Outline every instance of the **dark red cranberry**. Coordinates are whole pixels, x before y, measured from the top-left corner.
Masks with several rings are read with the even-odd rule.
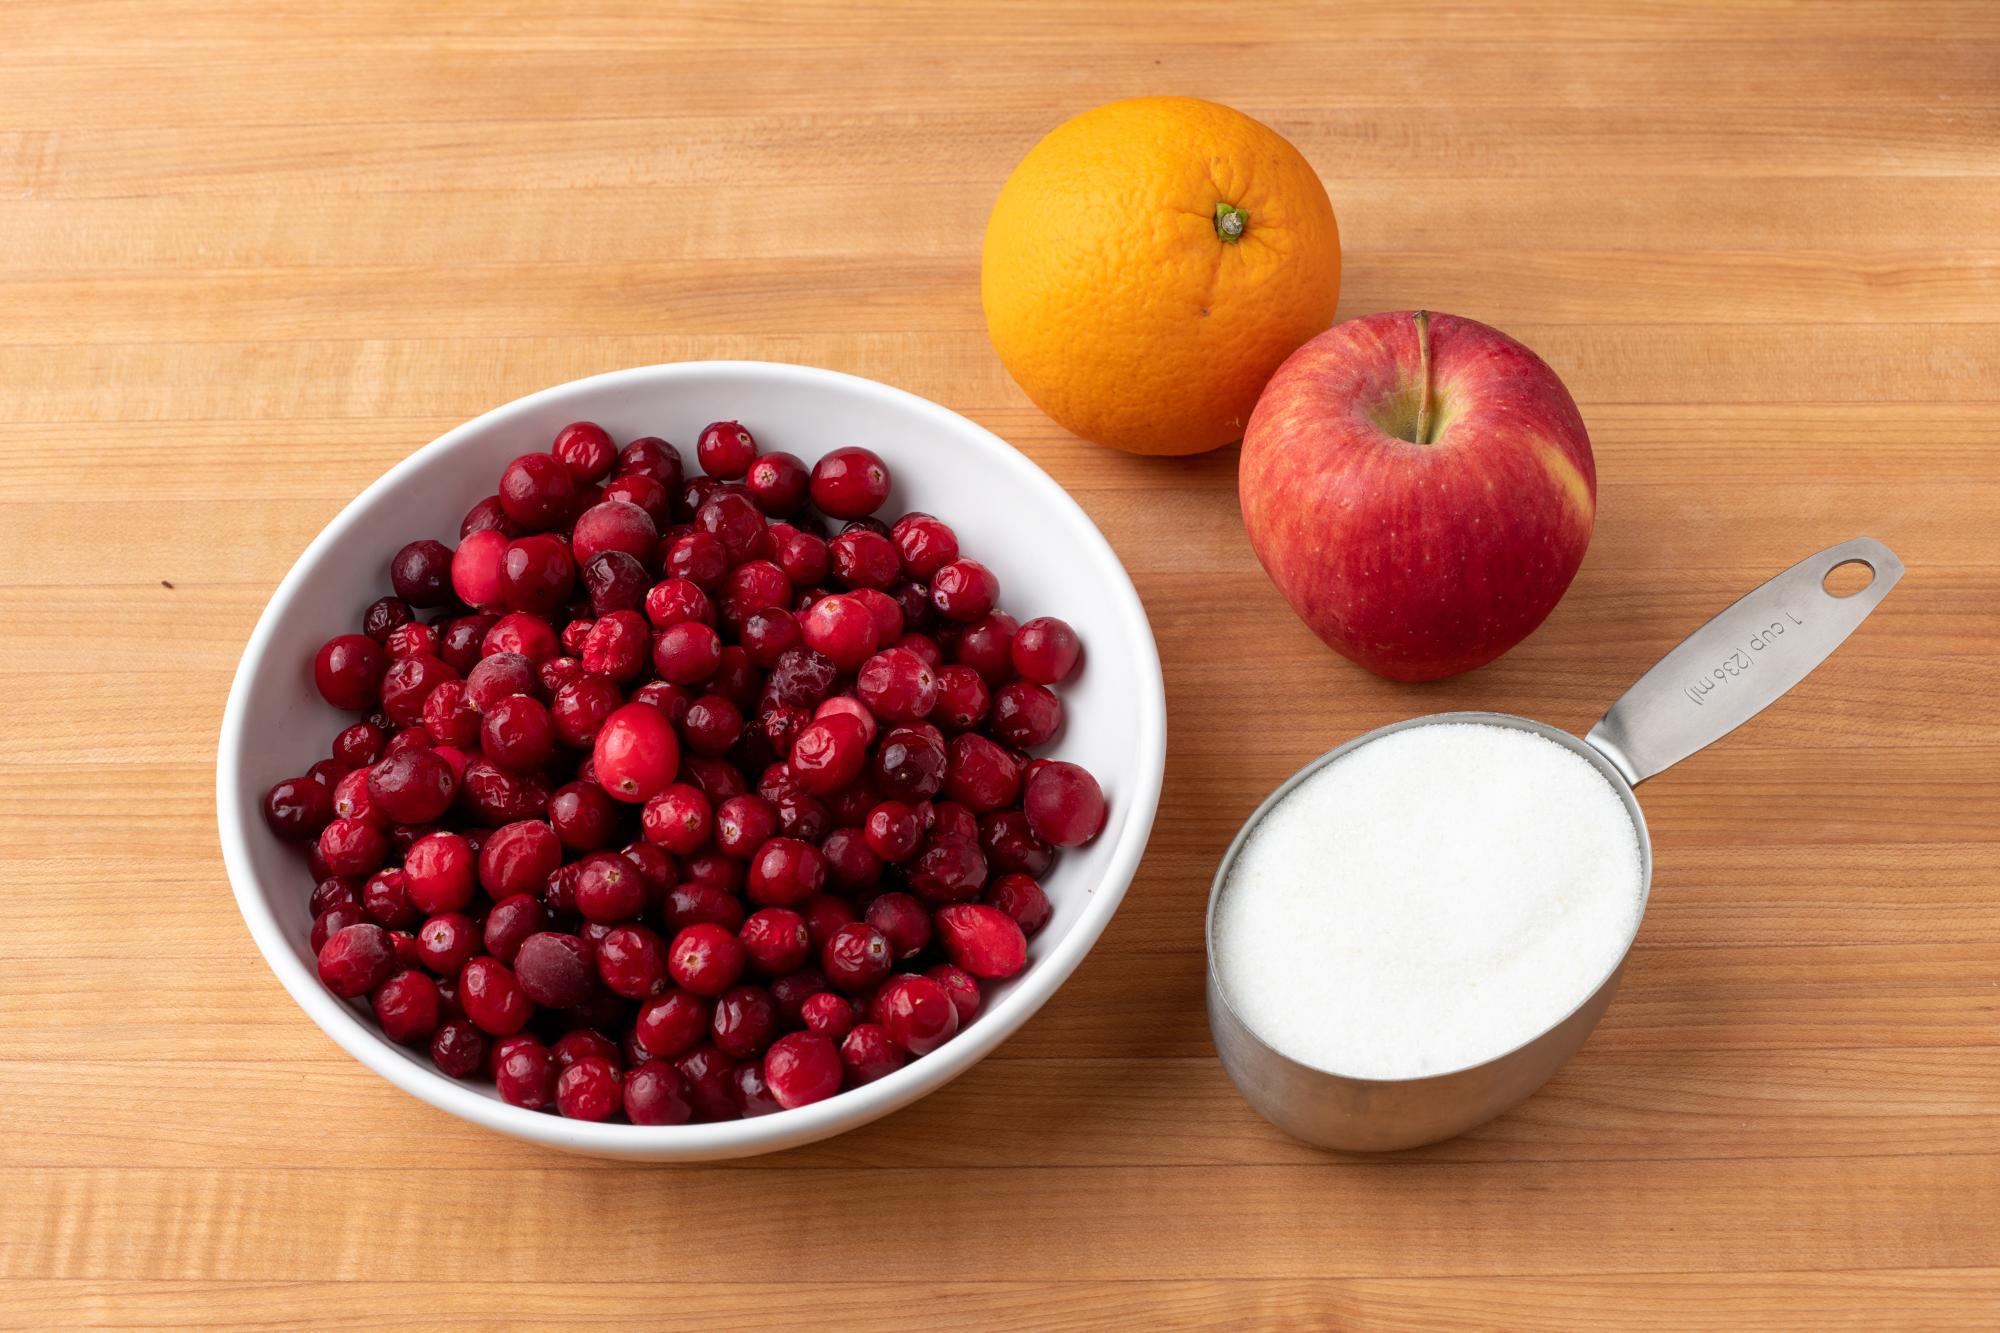
[[[897,646],[905,646],[925,657],[935,669],[943,664],[942,653],[929,631],[937,617],[931,601],[928,586],[905,581],[894,585],[886,594],[898,607],[904,627],[904,638],[918,640],[910,643],[899,642]]]
[[[947,963],[935,965],[926,969],[924,975],[943,986],[957,1012],[961,1029],[979,1013],[984,1001],[979,981],[959,967]]]
[[[403,727],[413,727],[421,724],[424,705],[431,691],[445,681],[458,679],[458,673],[438,657],[418,656],[393,660],[383,674],[380,683],[380,697],[383,709],[390,719]]]
[[[906,649],[892,648],[869,657],[857,674],[854,691],[876,718],[892,723],[920,721],[930,714],[938,699],[938,677],[923,659]]]
[[[368,922],[366,914],[358,900],[334,903],[316,915],[308,936],[309,946],[317,957],[331,937],[347,926]]]
[[[804,968],[776,979],[770,983],[770,989],[783,1026],[789,1029],[801,1026],[803,1007],[812,995],[830,992],[825,976],[815,968]]]
[[[674,781],[680,767],[679,745],[673,725],[662,711],[646,703],[629,703],[611,713],[595,737],[593,755],[598,780],[615,798],[632,803],[642,803]]]
[[[689,1085],[678,1070],[663,1059],[653,1059],[639,1065],[626,1074],[622,1094],[625,1113],[631,1124],[651,1126],[686,1124],[694,1115]]]
[[[394,974],[376,990],[371,998],[371,1006],[385,1036],[397,1044],[416,1045],[426,1042],[437,1029],[440,1019],[440,1003],[436,984],[430,977],[420,972],[407,970]]]
[[[942,566],[932,578],[930,585],[933,606],[946,620],[961,624],[973,624],[983,619],[993,611],[999,595],[998,579],[983,564],[967,559],[957,559]]]
[[[470,917],[458,912],[446,912],[429,917],[415,931],[419,957],[425,966],[438,975],[455,978],[480,947],[479,933]]]
[[[926,582],[940,568],[958,557],[959,547],[955,533],[948,525],[927,513],[911,513],[900,518],[892,527],[891,536],[907,577],[915,582]]]
[[[1016,922],[1025,937],[1032,937],[1047,925],[1053,914],[1053,908],[1038,881],[1023,873],[1008,873],[997,876],[988,887],[984,896],[986,902],[1002,911]]]
[[[805,921],[813,953],[817,955],[840,928],[861,919],[855,905],[847,900],[821,891],[809,897],[798,905],[798,910]]]
[[[756,795],[747,794],[729,798],[714,810],[714,833],[716,846],[725,855],[747,861],[770,839],[778,834],[778,820],[775,808],[771,803]]]
[[[643,673],[651,653],[651,633],[645,619],[636,611],[612,611],[596,621],[585,635],[580,653],[582,669],[587,673],[604,676],[615,681],[629,682]]]
[[[964,629],[957,637],[952,649],[954,663],[974,669],[989,686],[998,686],[1014,677],[1009,647],[1017,627],[1014,619],[1002,612],[994,612]]]
[[[893,727],[882,737],[874,757],[873,774],[882,791],[891,797],[912,802],[927,800],[941,790],[948,764],[946,745],[937,729],[922,723]]]
[[[714,590],[721,585],[731,565],[730,553],[721,540],[708,531],[694,531],[677,538],[668,546],[664,562],[666,572],[669,576],[688,580],[704,590]]]
[[[869,813],[863,831],[870,850],[884,862],[900,863],[915,855],[923,833],[922,821],[915,808],[900,801],[885,801],[876,805]]]
[[[647,840],[677,855],[692,855],[707,845],[713,824],[712,807],[706,796],[698,789],[688,784],[676,783],[665,788],[648,800],[642,812],[642,830]]]
[[[837,594],[817,600],[800,620],[800,630],[807,647],[824,656],[838,671],[855,671],[877,650],[879,643],[878,631],[873,614],[865,603],[851,596]]]
[[[744,480],[752,498],[765,514],[780,518],[788,518],[798,513],[807,502],[809,473],[802,461],[790,453],[774,452],[759,456],[749,463]]]
[[[566,426],[557,432],[549,452],[566,466],[576,484],[584,484],[599,481],[609,473],[618,455],[610,434],[594,422],[580,421]]]
[[[360,891],[353,880],[335,876],[320,880],[315,886],[309,899],[309,912],[316,917],[333,906],[341,903],[359,905],[361,901]]]
[[[685,867],[686,880],[722,891],[725,897],[741,891],[748,877],[744,863],[729,857],[716,850],[710,849],[687,859]],[[733,914],[733,919],[740,924],[741,912],[740,906]]]
[[[714,674],[720,662],[722,644],[717,632],[709,626],[696,621],[687,621],[674,624],[659,632],[652,644],[652,661],[660,676],[671,683],[690,686],[706,681]]]
[[[735,1100],[732,1080],[735,1064],[712,1045],[703,1043],[674,1060],[673,1065],[687,1082],[696,1119],[706,1121],[734,1119],[741,1115]]]
[[[830,693],[839,672],[831,659],[809,648],[788,650],[780,655],[764,687],[763,701],[767,707],[775,705],[811,709]]]
[[[943,985],[927,977],[904,973],[891,980],[876,994],[870,1015],[895,1044],[912,1055],[921,1056],[935,1050],[957,1033],[959,1025],[958,1013]]]
[[[427,608],[444,605],[452,597],[451,578],[452,551],[441,542],[426,539],[411,542],[402,547],[390,561],[390,574],[397,596],[412,607]]]
[[[371,875],[365,883],[362,892],[362,907],[367,916],[377,924],[393,930],[413,926],[420,918],[420,914],[410,901],[404,874],[400,869],[386,868]]]
[[[368,770],[365,779],[370,805],[389,821],[414,824],[436,820],[449,809],[457,792],[457,778],[450,765],[431,749],[411,748],[388,755]]]
[[[578,492],[576,481],[563,463],[549,453],[521,455],[508,464],[501,477],[499,492],[500,505],[510,520],[532,531],[543,531],[561,527],[571,516]]]
[[[855,1025],[840,1042],[839,1053],[850,1083],[857,1086],[875,1081],[893,1072],[904,1064],[907,1058],[904,1050],[893,1042],[884,1026],[872,1022]]]
[[[525,530],[508,516],[501,504],[498,494],[487,496],[472,506],[462,520],[460,531],[461,540],[481,531],[494,530],[507,540],[524,534]]]
[[[749,786],[739,769],[727,761],[687,753],[683,758],[682,774],[694,785],[701,789],[712,803],[718,804],[746,792]]]
[[[437,744],[468,748],[478,740],[480,713],[470,700],[468,687],[463,680],[446,680],[433,688],[424,702],[422,713],[422,727]]]
[[[862,830],[855,827],[841,827],[830,832],[821,844],[821,852],[827,866],[828,883],[835,892],[856,897],[880,883],[884,863],[869,849]]]
[[[865,920],[889,941],[894,961],[901,962],[918,955],[929,942],[932,934],[930,909],[913,896],[902,892],[889,892],[877,896],[867,906]]]
[[[316,846],[327,873],[358,878],[370,874],[384,864],[390,851],[386,836],[377,826],[362,819],[336,818],[321,830]]]
[[[1061,761],[1039,761],[1028,773],[1022,807],[1035,834],[1055,847],[1079,846],[1090,841],[1102,830],[1107,820],[1107,809],[1100,787],[1089,773],[1077,765]]]
[[[729,1082],[735,1104],[741,1117],[749,1119],[777,1113],[785,1109],[772,1094],[763,1073],[761,1061],[752,1060],[736,1067],[730,1075]]]
[[[343,729],[336,737],[331,748],[332,757],[351,769],[363,768],[375,763],[381,756],[388,737],[383,729],[363,720]]]
[[[618,1045],[599,1032],[588,1028],[578,1027],[566,1032],[551,1046],[551,1053],[559,1069],[565,1069],[581,1059],[590,1058],[602,1059],[614,1068],[622,1067]]]
[[[636,610],[642,606],[650,581],[642,561],[620,551],[607,551],[592,558],[582,569],[582,581],[591,602],[593,614],[600,617],[614,611]]]
[[[371,603],[364,611],[362,618],[362,629],[364,634],[378,644],[386,644],[395,631],[415,621],[415,613],[408,604],[396,596],[385,596]]]
[[[477,614],[453,618],[445,627],[440,637],[438,655],[462,675],[470,675],[481,660],[484,636],[497,621],[497,616]]]
[[[718,925],[703,923],[686,927],[677,934],[669,948],[669,972],[676,984],[697,995],[718,996],[735,985],[743,973],[747,956],[741,942],[733,932]]]
[[[532,893],[520,892],[499,899],[488,912],[484,921],[482,941],[487,952],[503,963],[512,966],[524,940],[535,934],[550,929],[550,916],[540,900]]]
[[[620,708],[623,698],[616,683],[605,677],[586,674],[559,688],[554,695],[549,714],[557,739],[573,748],[591,747],[607,719]]]
[[[538,816],[544,812],[549,795],[549,785],[541,774],[512,774],[482,757],[468,761],[461,784],[464,800],[477,818],[489,825],[501,825]]]
[[[685,990],[673,989],[642,1004],[635,1019],[634,1034],[637,1044],[649,1058],[667,1060],[677,1057],[693,1047],[705,1037],[710,1026],[710,1002]]]
[[[780,833],[787,837],[814,843],[824,838],[832,826],[830,812],[825,804],[817,798],[798,790],[788,790],[772,802],[778,817]]]
[[[1045,875],[1054,863],[1054,851],[1035,834],[1024,812],[1017,810],[1004,810],[987,813],[979,818],[979,842],[993,869],[1002,872],[1018,872],[1034,877]]]
[[[765,908],[751,914],[738,933],[751,964],[767,975],[780,975],[792,972],[803,966],[811,954],[811,943],[804,918],[796,912],[783,908]]]
[[[938,800],[928,803],[924,808],[928,841],[948,840],[976,841],[978,837],[977,819],[969,809],[956,801]]]
[[[803,1031],[786,1034],[773,1043],[764,1060],[764,1075],[772,1097],[784,1108],[791,1109],[829,1098],[839,1091],[843,1075],[843,1061],[831,1040],[817,1033]]]
[[[829,541],[833,576],[847,588],[879,590],[887,589],[897,582],[903,570],[895,547],[889,538],[875,532],[864,530],[850,530]]]
[[[647,842],[635,841],[626,845],[620,852],[639,872],[650,905],[664,899],[667,892],[679,879],[679,866],[672,855]]]
[[[757,986],[741,985],[732,988],[718,998],[712,1016],[711,1037],[718,1049],[735,1060],[745,1060],[761,1052],[770,1044],[778,1029],[778,1018],[774,1003],[766,989]]]
[[[291,843],[303,843],[316,839],[334,816],[331,793],[318,782],[302,777],[286,779],[272,786],[265,795],[263,803],[264,816],[273,833],[282,840]]]
[[[640,475],[649,477],[672,489],[678,489],[683,475],[683,461],[675,446],[657,436],[643,436],[630,441],[619,455],[616,469],[621,476]]]
[[[809,587],[822,583],[830,573],[831,559],[827,543],[821,536],[801,530],[790,524],[774,524],[770,529],[773,561],[794,587]]]
[[[484,1034],[474,1025],[462,1018],[443,1023],[432,1036],[430,1050],[433,1062],[442,1073],[456,1079],[468,1078],[483,1067],[487,1053],[487,1042]]]
[[[821,458],[813,467],[809,487],[812,503],[823,512],[837,519],[857,519],[873,513],[886,501],[891,483],[889,472],[879,457],[869,450],[853,446],[836,449]]]
[[[960,838],[938,838],[934,834],[910,866],[908,880],[911,890],[926,902],[939,903],[967,902],[977,896],[986,879],[987,867],[983,854],[972,840]]]
[[[615,477],[605,485],[599,497],[600,503],[618,500],[634,504],[647,513],[657,526],[665,523],[671,518],[672,504],[672,491],[653,477],[629,472]]]
[[[742,734],[744,723],[742,715],[734,703],[720,695],[710,694],[697,699],[690,707],[681,725],[681,734],[688,747],[699,754],[713,758],[722,756],[733,746]]]
[[[334,707],[353,712],[363,712],[373,707],[378,699],[388,659],[382,647],[370,637],[360,634],[334,636],[321,647],[314,660],[314,679],[321,696]]]
[[[720,593],[723,618],[733,625],[740,625],[744,619],[755,612],[781,607],[791,599],[791,585],[777,565],[765,559],[751,559],[735,567],[724,580]]]
[[[833,826],[836,830],[847,829],[860,833],[869,813],[881,800],[881,794],[865,775],[853,784],[830,797],[827,803]]]
[[[609,924],[634,920],[643,912],[646,904],[645,885],[634,865],[620,854],[599,851],[582,861],[573,892],[576,910],[589,920]]]
[[[1044,686],[1027,681],[1017,680],[1002,687],[994,698],[992,718],[988,728],[995,737],[1018,749],[1034,748],[1049,742],[1061,728],[1063,707],[1056,695]]]
[[[317,969],[320,980],[336,995],[342,998],[352,998],[367,994],[383,984],[395,969],[395,950],[388,931],[373,923],[362,922],[344,926],[331,934],[317,953]]]
[[[772,837],[762,844],[750,862],[747,879],[747,897],[760,906],[791,906],[820,891],[826,877],[824,860],[817,848],[795,837]]]
[[[548,821],[564,847],[572,851],[595,851],[608,845],[618,834],[618,805],[595,783],[571,782],[557,789],[550,798],[547,811]]]
[[[492,708],[504,699],[516,695],[535,695],[538,687],[534,664],[519,653],[503,652],[487,656],[477,662],[465,676],[466,697],[473,707],[483,712]]]
[[[867,990],[888,975],[894,960],[892,945],[881,931],[864,922],[850,922],[839,927],[825,943],[820,956],[821,968],[835,989],[855,993]]]
[[[643,1000],[662,994],[668,987],[666,944],[657,933],[643,926],[627,924],[612,927],[598,943],[595,953],[598,972],[607,987],[615,993],[628,999]]]
[[[1011,646],[1013,667],[1026,680],[1043,685],[1053,685],[1068,679],[1075,671],[1081,656],[1081,644],[1073,629],[1064,621],[1051,617],[1038,617],[1022,625]]]
[[[544,931],[531,935],[522,942],[514,963],[514,972],[521,990],[537,1004],[550,1008],[566,1008],[582,1003],[597,986],[597,975],[590,949],[579,937],[562,932]]]
[[[552,1054],[546,1046],[530,1037],[512,1037],[494,1047],[494,1076],[497,1092],[507,1104],[531,1110],[543,1110],[555,1104],[559,1070]]]
[[[704,471],[710,476],[724,480],[735,480],[745,477],[759,453],[752,434],[735,421],[722,421],[709,424],[700,434],[696,448],[697,457]]]

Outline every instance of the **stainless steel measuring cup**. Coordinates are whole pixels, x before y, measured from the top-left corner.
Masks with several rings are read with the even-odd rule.
[[[1289,778],[1246,821],[1221,861],[1212,886],[1207,917],[1207,1005],[1212,1034],[1224,1069],[1250,1104],[1281,1129],[1319,1147],[1369,1151],[1412,1147],[1456,1136],[1510,1109],[1534,1092],[1581,1046],[1616,993],[1631,939],[1609,972],[1567,1016],[1516,1048],[1458,1070],[1412,1079],[1359,1078],[1301,1063],[1268,1045],[1235,1013],[1218,978],[1214,946],[1215,911],[1231,867],[1256,824],[1306,778],[1351,751],[1393,731],[1446,722],[1475,722],[1530,731],[1563,746],[1589,762],[1620,796],[1633,823],[1641,851],[1642,917],[1651,882],[1653,850],[1633,787],[1733,731],[1803,679],[1856,629],[1901,577],[1902,562],[1881,542],[1862,536],[1815,554],[1746,595],[1684,640],[1622,695],[1583,739],[1543,723],[1510,714],[1465,712],[1424,715],[1371,731],[1319,757]],[[1824,587],[1830,571],[1847,564],[1866,565],[1873,577],[1861,590],[1839,597]]]

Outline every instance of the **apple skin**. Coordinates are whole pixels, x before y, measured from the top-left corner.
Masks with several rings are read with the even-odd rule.
[[[1433,400],[1431,443],[1413,444],[1415,405],[1422,381],[1417,311],[1374,314],[1340,323],[1297,349],[1268,382],[1248,424],[1240,459],[1239,500],[1252,546],[1268,574],[1300,617],[1333,649],[1377,674],[1400,681],[1434,680],[1483,666],[1517,644],[1544,620],[1568,587],[1587,550],[1595,514],[1595,467],[1586,429],[1573,399],[1555,373],[1528,348],[1489,326],[1450,315],[1428,314]]]

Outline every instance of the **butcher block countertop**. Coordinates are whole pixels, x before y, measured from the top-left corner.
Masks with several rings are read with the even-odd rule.
[[[1992,1327],[2000,1302],[2000,10],[1986,3],[1181,4],[492,3],[14,0],[0,14],[0,1223],[0,1325],[816,1327]],[[1169,691],[1170,751],[1156,832],[1124,905],[1070,983],[996,1054],[940,1093],[856,1133],[761,1160],[674,1169],[572,1159],[479,1131],[401,1093],[339,1051],[279,988],[238,916],[217,848],[213,762],[225,690],[256,616],[307,541],[372,478],[448,427],[530,390],[616,367],[719,356],[805,362],[888,381],[961,411],[1026,451],[1079,499],[1124,559],[1152,615]],[[1488,669],[1423,688],[1379,681],[1328,652],[1289,611],[1252,558],[1235,503],[1236,450],[1158,461],[1103,452],[1055,428],[1007,378],[983,332],[977,259],[986,212],[1011,165],[1053,124],[1101,100],[1167,91],[1228,101],[1291,138],[1327,182],[1346,245],[1341,317],[1421,305],[1494,323],[1541,352],[1575,393],[1597,451],[1599,520],[1583,570],[1544,628]],[[1454,1142],[1379,1158],[1318,1152],[1282,1137],[1239,1100],[1216,1062],[1203,1015],[1202,915],[1212,871],[1243,816],[1301,762],[1366,729],[1425,710],[1497,708],[1582,731],[1647,665],[1732,598],[1818,548],[1867,533],[1908,563],[1904,582],[1834,657],[1768,714],[1643,788],[1658,872],[1620,997],[1580,1055],[1527,1105]]]

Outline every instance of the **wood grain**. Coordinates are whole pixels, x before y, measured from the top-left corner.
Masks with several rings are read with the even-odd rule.
[[[1977,1328],[2000,1317],[2000,197],[2000,11],[1982,2],[1701,3],[1207,4],[702,3],[256,5],[248,0],[14,0],[0,62],[0,886],[0,1326],[886,1325],[1088,1327]],[[268,593],[310,535],[384,468],[461,419],[528,390],[616,366],[717,355],[815,362],[897,383],[972,415],[1031,454],[1079,498],[1122,554],[1151,610],[1169,682],[1172,746],[1157,833],[1124,907],[1073,981],[995,1057],[918,1106],[843,1138],[769,1159],[681,1171],[572,1160],[479,1134],[378,1081],[316,1033],[263,967],[234,913],[214,841],[211,755],[229,672]],[[1187,461],[1126,459],[1064,436],[1011,386],[982,333],[976,260],[986,209],[1011,163],[1063,115],[1112,97],[1168,90],[1228,100],[1292,137],[1328,182],[1346,242],[1342,316],[1424,304],[1497,322],[1541,351],[1575,392],[1598,453],[1601,518],[1583,573],[1543,630],[1486,671],[1420,690],[1368,678],[1324,651],[1261,576],[1236,518],[1233,449]],[[1583,1054],[1523,1108],[1454,1142],[1380,1159],[1313,1152],[1271,1131],[1221,1076],[1201,1016],[1201,908],[1215,860],[1245,813],[1296,764],[1356,731],[1434,707],[1500,707],[1580,728],[1669,645],[1732,597],[1813,549],[1864,531],[1896,547],[1910,574],[1878,616],[1779,708],[1646,789],[1659,874],[1621,997]]]

